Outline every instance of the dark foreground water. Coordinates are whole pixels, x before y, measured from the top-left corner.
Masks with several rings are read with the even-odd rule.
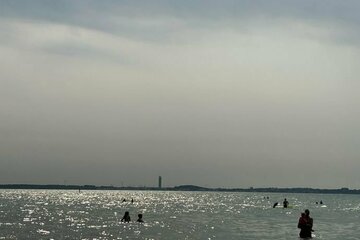
[[[314,219],[314,239],[360,239],[360,196],[355,195],[288,194],[192,192],[111,191],[90,191],[46,190],[0,190],[0,239],[150,239],[288,239],[298,239],[297,222],[301,212],[306,208],[310,209],[311,215]],[[292,208],[287,209],[279,208],[272,208],[273,203],[278,201],[281,203],[284,197],[288,199]],[[125,211],[129,211],[133,222],[121,224],[120,220]],[[143,213],[145,223],[141,224],[135,222],[138,213]],[[134,199],[134,203],[128,202],[122,203],[123,198],[129,200]],[[321,200],[325,203],[322,205],[314,203]]]

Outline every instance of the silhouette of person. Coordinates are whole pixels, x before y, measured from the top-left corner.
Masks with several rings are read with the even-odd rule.
[[[143,223],[144,222],[142,218],[144,216],[142,214],[138,214],[138,217],[137,222]]]
[[[286,198],[285,198],[283,202],[283,207],[286,208],[287,208],[289,203]]]
[[[132,197],[131,202],[132,204],[134,201]]]
[[[305,225],[307,221],[306,220],[306,214],[303,212],[302,212],[298,222],[298,224],[302,226],[303,225]]]
[[[302,229],[301,230],[299,234],[300,238],[312,238],[311,234],[313,225],[313,220],[310,216],[310,212],[307,208],[305,211],[305,213],[301,214],[301,216],[299,219],[298,224],[298,228]]]
[[[121,222],[130,222],[131,220],[130,216],[128,211],[126,211],[122,219],[121,218]]]

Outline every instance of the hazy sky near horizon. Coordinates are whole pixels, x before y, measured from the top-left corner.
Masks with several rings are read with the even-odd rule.
[[[157,186],[157,177],[161,174],[165,186],[191,184],[213,187],[283,187],[360,188],[360,14],[360,1],[309,1],[273,0],[249,1],[41,1],[1,0],[0,5],[0,183],[51,183],[148,186]]]

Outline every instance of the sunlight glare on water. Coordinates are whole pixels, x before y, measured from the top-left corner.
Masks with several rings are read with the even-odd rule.
[[[356,195],[286,194],[264,193],[234,193],[212,192],[177,192],[155,191],[87,191],[51,190],[0,190],[0,239],[148,239],[294,239],[298,239],[297,222],[301,212],[308,207],[314,220],[314,239],[358,239],[360,214],[360,197]],[[285,209],[281,207],[272,208],[274,202],[281,202],[285,197],[289,200],[291,208]],[[124,224],[120,221],[125,211],[129,211],[132,221]],[[141,224],[136,222],[138,213],[142,213],[145,222]],[[324,201],[324,205],[314,203],[320,200]]]

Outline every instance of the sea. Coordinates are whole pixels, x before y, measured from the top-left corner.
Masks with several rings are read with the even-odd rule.
[[[356,240],[360,239],[360,195],[326,194],[270,193],[220,192],[136,191],[112,191],[40,190],[0,190],[0,239],[81,239],[85,240],[116,239],[142,239],[146,240],[165,239],[202,239],[206,240],[221,239],[227,240],[234,239],[299,239],[297,223],[302,211],[310,209],[310,215],[314,220],[313,239],[328,239]],[[131,223],[124,223],[120,221],[126,211],[130,212]],[[282,207],[282,202],[285,197],[289,202],[290,206],[286,209]],[[139,213],[143,214],[144,223],[135,222]],[[274,202],[279,202],[279,207],[273,208]]]

